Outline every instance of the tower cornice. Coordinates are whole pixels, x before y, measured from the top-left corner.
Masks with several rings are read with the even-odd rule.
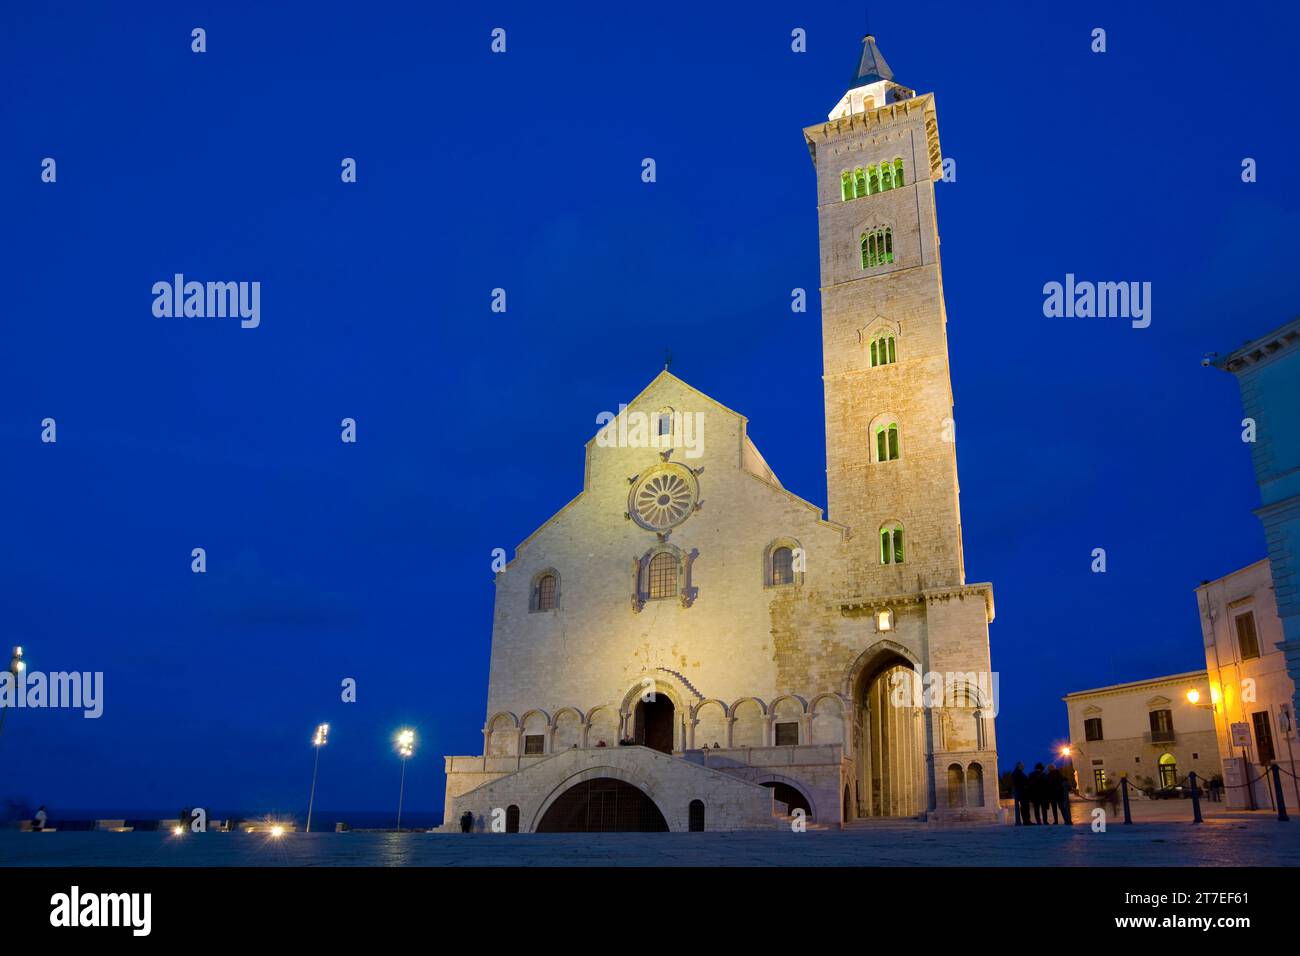
[[[835,119],[805,127],[803,132],[812,160],[816,163],[818,146],[827,144],[845,134],[879,130],[915,117],[918,113],[925,118],[930,179],[937,181],[942,177],[942,156],[938,135],[936,111],[933,94],[926,93],[867,110],[850,113]]]
[[[926,589],[889,595],[869,596],[862,594],[851,594],[836,597],[832,602],[845,614],[868,612],[873,614],[881,610],[894,609],[911,605],[930,604],[949,601],[954,598],[978,597],[984,601],[988,621],[992,623],[995,613],[991,583],[973,583],[954,586]]]

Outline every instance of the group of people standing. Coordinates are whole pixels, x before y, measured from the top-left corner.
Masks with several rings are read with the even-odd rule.
[[[1015,825],[1024,825],[1072,823],[1069,800],[1070,782],[1054,763],[1045,768],[1041,762],[1037,763],[1033,771],[1026,775],[1023,762],[1018,762],[1012,776],[1012,785],[1015,810]],[[1049,821],[1049,814],[1054,818]]]

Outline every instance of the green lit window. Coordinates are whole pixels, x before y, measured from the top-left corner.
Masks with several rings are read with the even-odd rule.
[[[874,194],[881,191],[880,179],[877,166],[873,164],[868,167],[868,181],[870,189],[870,193]]]
[[[861,235],[861,246],[862,268],[866,269],[894,262],[894,255],[892,245],[892,229],[888,227],[878,227]]]
[[[901,157],[894,159],[894,185],[896,188],[904,185],[904,168],[903,159]]]
[[[842,200],[847,201],[854,198],[853,176],[850,172],[846,171],[842,173],[841,182]]]
[[[881,164],[880,170],[881,182],[881,190],[883,191],[892,189],[894,184],[893,181],[892,166],[887,162]]]
[[[899,458],[899,446],[898,427],[896,423],[880,424],[875,428],[876,454],[876,460],[880,462],[893,461]]]
[[[863,169],[860,167],[855,170],[855,197],[861,197],[868,195],[867,182]]]
[[[896,359],[895,340],[893,336],[883,332],[870,342],[870,366],[875,367],[894,363]]]
[[[899,564],[904,563],[904,538],[902,526],[896,522],[882,526],[880,533],[880,552],[882,565]]]

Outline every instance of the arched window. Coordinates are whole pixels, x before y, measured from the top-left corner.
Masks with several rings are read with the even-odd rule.
[[[559,606],[560,589],[559,574],[553,569],[547,569],[534,576],[529,603],[530,611],[547,611],[554,610]]]
[[[805,559],[801,544],[795,539],[788,537],[780,537],[770,542],[763,552],[763,582],[765,587],[797,586],[803,583]]]
[[[896,359],[896,349],[894,336],[887,332],[880,332],[873,337],[870,346],[870,366],[875,367],[894,363]]]
[[[876,426],[874,433],[876,462],[881,463],[896,460],[900,457],[898,426],[896,422],[883,422]]]
[[[676,596],[678,589],[677,583],[678,565],[676,557],[671,552],[660,552],[651,559],[648,568],[647,592],[650,599],[670,598]]]
[[[657,412],[655,418],[655,433],[659,447],[667,447],[671,442],[673,434],[673,424],[674,412],[671,407],[664,407]]]
[[[879,175],[877,166],[873,164],[868,167],[868,182],[871,194],[881,192],[881,187]]]
[[[556,606],[556,581],[554,575],[546,574],[538,581],[538,589],[537,606],[538,610],[553,610]]]
[[[868,195],[867,181],[863,169],[859,166],[855,171],[855,197],[862,197]]]
[[[794,584],[794,567],[793,552],[791,548],[782,546],[774,550],[772,554],[771,584],[775,586]]]
[[[880,165],[881,185],[881,191],[891,190],[894,187],[892,166],[886,161]]]
[[[846,171],[842,173],[841,180],[842,201],[847,201],[855,198],[854,192],[853,177],[852,173]]]
[[[894,183],[895,189],[904,185],[904,165],[902,157],[899,157],[894,160]]]
[[[894,262],[892,244],[892,227],[878,227],[862,234],[861,240],[862,269],[865,269]]]
[[[897,564],[904,563],[904,534],[902,525],[896,522],[890,522],[880,528],[880,557],[882,565]]]
[[[702,801],[695,799],[690,802],[688,810],[688,828],[689,832],[703,832],[705,828],[705,807]]]

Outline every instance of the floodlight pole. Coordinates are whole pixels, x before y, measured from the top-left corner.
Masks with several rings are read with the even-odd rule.
[[[315,748],[316,753],[314,762],[313,777],[309,801],[309,808],[306,823],[305,832],[309,833],[311,830],[311,824],[314,805],[314,797],[316,786],[319,763],[319,759],[321,747],[318,744]]]
[[[402,759],[401,778],[401,782],[399,790],[399,802],[397,814],[397,831],[401,832],[401,819],[404,791],[404,784],[405,772],[407,761],[407,757],[403,755]]]

